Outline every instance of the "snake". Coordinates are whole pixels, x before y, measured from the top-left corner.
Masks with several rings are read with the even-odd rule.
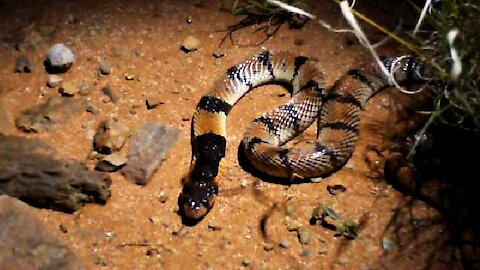
[[[200,99],[193,114],[191,122],[191,137],[192,155],[189,171],[183,182],[183,186],[179,196],[180,210],[188,219],[200,220],[211,210],[218,195],[222,172],[225,165],[227,133],[227,117],[232,108],[247,92],[262,85],[275,82],[291,85],[291,100],[255,118],[245,132],[239,150],[243,150],[248,161],[256,170],[269,176],[283,178],[291,182],[297,179],[310,179],[327,175],[343,167],[353,153],[359,134],[359,126],[361,114],[370,98],[383,89],[398,83],[424,81],[429,72],[425,64],[414,56],[390,57],[382,57],[378,60],[358,68],[353,68],[344,73],[329,89],[323,86],[323,74],[315,59],[285,51],[263,51],[257,55],[229,68]],[[286,147],[286,143],[300,134],[315,121],[317,121],[317,140],[307,147]],[[389,71],[391,76],[386,76],[384,71]]]

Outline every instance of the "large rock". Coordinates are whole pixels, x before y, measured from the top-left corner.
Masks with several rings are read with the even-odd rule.
[[[127,180],[143,185],[149,182],[151,177],[156,171],[165,159],[169,149],[171,148],[178,139],[179,131],[162,125],[157,123],[147,123],[135,129],[135,132],[130,139],[128,158],[126,166],[122,168],[121,172]]]
[[[78,258],[51,233],[46,228],[41,222],[37,212],[32,208],[14,198],[7,196],[0,196],[0,269],[6,270],[29,269],[70,270],[80,270],[87,269],[80,259]]]
[[[19,137],[3,136],[0,140],[0,195],[4,194],[19,198],[23,201],[37,207],[48,208],[68,212],[73,212],[88,203],[94,202],[104,204],[110,197],[109,187],[112,181],[107,174],[90,170],[82,163],[72,160],[61,160],[52,158],[54,150],[46,144],[38,140],[33,140]]]
[[[52,129],[55,125],[67,122],[70,118],[79,113],[86,110],[88,103],[86,99],[77,99],[66,97],[52,97],[44,103],[34,106],[34,107],[23,112],[17,117],[16,122],[17,127],[25,131],[33,131],[38,132]]]

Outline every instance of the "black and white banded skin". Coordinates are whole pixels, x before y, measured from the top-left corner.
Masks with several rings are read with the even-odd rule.
[[[365,108],[366,103],[373,95],[391,84],[377,64],[371,64],[359,69],[351,69],[330,88],[326,90],[322,85],[322,76],[315,62],[304,56],[298,56],[285,52],[264,51],[258,55],[228,69],[225,75],[200,100],[193,115],[191,136],[192,150],[192,158],[189,174],[185,181],[179,198],[183,212],[188,218],[197,220],[205,216],[213,206],[221,176],[221,168],[224,167],[226,147],[226,122],[228,113],[238,100],[254,87],[271,82],[285,82],[292,85],[292,98],[285,104],[256,118],[248,128],[243,138],[243,150],[250,163],[261,172],[276,177],[283,177],[290,181],[298,178],[302,179],[323,176],[341,168],[352,155],[359,133],[360,112]],[[392,72],[396,82],[423,80],[428,75],[424,65],[413,57],[405,56],[396,58],[381,58],[383,65]],[[318,118],[318,133],[316,143],[311,148],[289,148],[282,145],[304,131]]]

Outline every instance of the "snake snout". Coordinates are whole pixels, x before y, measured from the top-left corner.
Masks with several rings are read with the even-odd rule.
[[[200,182],[190,181],[185,183],[181,194],[181,203],[183,212],[185,216],[191,219],[196,220],[203,218],[210,210],[213,206],[215,197],[218,193],[218,187],[215,183],[211,182]]]

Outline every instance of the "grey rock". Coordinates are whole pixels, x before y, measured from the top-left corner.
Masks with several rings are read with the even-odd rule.
[[[89,170],[83,163],[72,160],[61,160],[52,158],[54,152],[50,146],[38,140],[33,140],[20,137],[5,136],[0,139],[0,195],[7,195],[19,198],[33,206],[52,209],[67,212],[72,212],[91,202],[104,204],[110,196],[109,188],[111,181],[107,174]]]
[[[79,94],[83,96],[89,95],[92,89],[93,89],[94,83],[89,81],[83,80],[82,81],[79,86]]]
[[[16,118],[15,123],[17,127],[25,131],[31,131],[38,132],[50,130],[59,124],[65,123],[77,114],[87,109],[87,101],[84,99],[78,99],[63,97],[52,97],[44,103],[35,106],[23,112]]]
[[[61,43],[57,43],[48,49],[45,59],[45,65],[47,72],[51,73],[66,72],[72,65],[75,60],[74,54],[65,44]]]
[[[150,180],[151,176],[155,173],[166,157],[169,150],[175,143],[178,139],[179,134],[179,130],[167,127],[157,123],[146,123],[134,129],[135,131],[130,140],[127,165],[121,170],[121,172],[127,180],[131,181],[138,184],[147,184]]]
[[[125,125],[119,122],[109,119],[111,120],[106,120],[99,123],[98,127],[93,139],[93,146],[96,151],[100,153],[107,154],[120,150],[129,135],[129,128]]]
[[[60,240],[56,238],[54,233],[49,231],[47,227],[42,224],[40,216],[36,210],[14,198],[7,196],[0,196],[0,269],[40,269],[63,270],[80,270],[87,269],[81,260],[73,254],[69,248],[62,244]]]
[[[16,58],[16,60],[14,70],[15,73],[27,73],[31,72],[31,68],[30,68],[28,59],[26,55],[23,55]]]
[[[58,91],[59,91],[60,94],[67,97],[71,97],[75,95],[78,91],[78,90],[75,84],[71,81],[63,81],[61,85]]]

